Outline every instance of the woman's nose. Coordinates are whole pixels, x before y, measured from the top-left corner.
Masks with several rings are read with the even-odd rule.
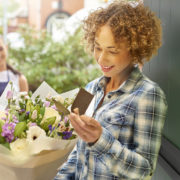
[[[102,51],[99,55],[98,60],[99,65],[100,64],[104,62],[104,61],[108,61],[106,59],[105,53],[103,52]]]

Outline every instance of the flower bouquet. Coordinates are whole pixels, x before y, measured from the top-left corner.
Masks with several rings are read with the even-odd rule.
[[[69,154],[72,150],[77,140],[77,136],[74,131],[64,110],[59,107],[63,106],[65,110],[72,105],[73,100],[73,96],[77,90],[63,95],[59,95],[44,82],[36,91],[34,94],[28,93],[23,93],[15,94],[12,89],[6,91],[7,95],[3,102],[7,101],[5,108],[0,110],[0,179],[25,180],[23,179],[30,180],[50,180],[56,175],[57,169],[66,159]]]

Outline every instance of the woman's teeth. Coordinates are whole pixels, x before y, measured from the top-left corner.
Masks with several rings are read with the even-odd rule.
[[[107,68],[106,69],[110,68],[110,66],[103,66],[103,68]]]
[[[110,71],[113,67],[114,66],[101,66],[102,71],[106,72]]]

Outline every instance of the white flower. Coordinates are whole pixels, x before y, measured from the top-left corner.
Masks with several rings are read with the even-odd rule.
[[[21,97],[26,96],[29,94],[25,91],[21,92],[19,92],[19,95],[20,97],[23,96]]]
[[[54,99],[62,104],[64,104],[64,98],[60,95],[55,96],[53,97]]]
[[[51,99],[52,97],[51,93],[47,93],[49,94],[45,97],[48,99]]]
[[[28,142],[27,143],[26,139],[17,139],[17,140],[11,143],[10,144],[11,151],[15,154],[19,154],[25,152],[27,150]]]
[[[33,126],[29,127],[29,130],[27,130],[27,140],[28,142],[32,142],[38,139],[38,138],[45,137],[46,137],[46,135],[45,131],[38,126]]]
[[[64,132],[67,128],[65,125],[65,124],[62,120],[58,129],[60,133],[61,132]]]
[[[21,106],[16,105],[15,109],[18,110],[22,109],[19,107]]]
[[[31,117],[33,120],[37,119],[37,110],[35,109],[32,113]]]
[[[46,107],[45,110],[44,116],[41,122],[43,122],[47,119],[55,116],[56,118],[55,124],[57,124],[59,122],[60,118],[60,116],[58,112],[54,109],[50,107]]]

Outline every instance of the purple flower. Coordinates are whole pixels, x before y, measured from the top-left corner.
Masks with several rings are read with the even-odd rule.
[[[1,134],[4,138],[5,136],[6,141],[10,143],[14,138],[14,131],[16,124],[12,122],[8,123],[6,122],[2,127],[2,133]]]
[[[6,122],[9,123],[10,119],[11,118],[6,118]]]
[[[25,112],[25,109],[21,109],[20,112]]]
[[[56,106],[54,105],[52,105],[51,108],[54,108],[52,109],[57,110]]]
[[[36,123],[32,123],[31,121],[30,126],[30,127],[33,126],[37,126],[37,124]]]
[[[5,117],[0,118],[3,120],[4,120],[8,119]]]
[[[45,107],[49,107],[50,106],[50,102],[49,101],[45,101],[44,104]]]
[[[64,119],[65,125],[68,121],[69,120],[67,116],[65,116]]]
[[[16,116],[14,115],[12,115],[13,121],[14,123],[18,123],[19,122]]]
[[[50,131],[51,133],[52,131],[52,125],[49,125],[48,127]]]
[[[72,131],[67,131],[63,132],[63,139],[69,139],[72,135]]]
[[[27,110],[26,115],[29,115],[30,113],[30,111],[28,111]]]
[[[13,96],[13,92],[9,90],[7,93],[7,96],[6,97],[8,100],[12,98]]]

